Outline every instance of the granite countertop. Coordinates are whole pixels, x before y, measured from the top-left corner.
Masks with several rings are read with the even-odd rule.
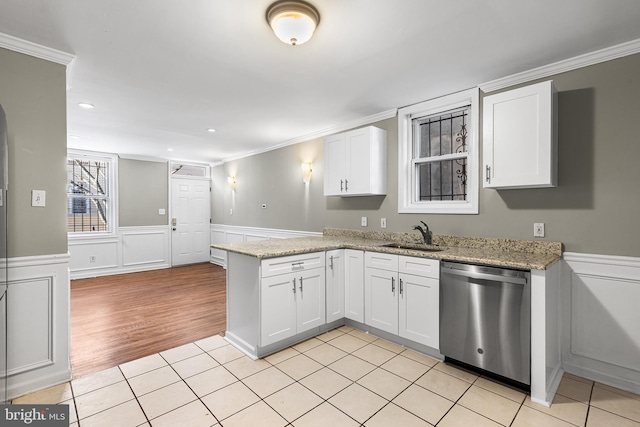
[[[297,238],[225,244],[212,244],[213,248],[255,257],[259,259],[346,248],[428,258],[525,269],[545,270],[562,258],[562,244],[558,242],[444,236],[433,236],[433,245],[428,246],[421,243],[421,236],[414,233],[402,233],[333,229],[325,229],[322,236],[313,236]],[[384,246],[392,243],[406,245],[402,248]],[[419,250],[419,248],[428,248],[432,251]]]

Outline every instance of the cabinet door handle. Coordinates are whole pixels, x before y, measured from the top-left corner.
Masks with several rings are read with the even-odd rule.
[[[330,267],[332,271],[334,267],[333,264],[333,256],[330,256]]]
[[[490,183],[490,175],[491,167],[488,165],[486,165],[486,171],[485,169],[486,174],[485,179],[487,183]]]
[[[343,189],[343,181],[341,178],[340,183],[340,190],[342,193]]]
[[[296,291],[296,278],[293,278],[293,292],[295,295]]]
[[[345,179],[345,192],[348,191],[348,181],[349,180]]]
[[[399,294],[402,295],[403,293],[403,280],[401,279],[399,279]]]
[[[299,289],[301,293],[303,290],[303,277],[300,277],[300,284]]]
[[[395,291],[395,278],[393,277],[391,278],[392,288],[392,293],[396,292]]]

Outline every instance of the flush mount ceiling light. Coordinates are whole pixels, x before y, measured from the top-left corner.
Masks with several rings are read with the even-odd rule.
[[[94,107],[94,105],[89,103],[79,103],[78,105],[83,108],[88,109],[93,109]]]
[[[315,7],[310,4],[303,1],[279,1],[274,3],[267,9],[266,16],[267,21],[273,30],[276,36],[283,42],[292,45],[299,45],[308,41],[313,34],[320,20],[320,16]]]

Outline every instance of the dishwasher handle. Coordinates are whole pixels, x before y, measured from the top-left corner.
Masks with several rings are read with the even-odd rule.
[[[508,283],[524,285],[527,283],[527,279],[526,275],[505,275],[469,270],[460,270],[452,268],[446,268],[442,267],[441,275],[445,275],[447,274],[477,279],[481,279]]]

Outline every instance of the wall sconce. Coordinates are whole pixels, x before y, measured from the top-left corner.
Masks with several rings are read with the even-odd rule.
[[[236,183],[236,179],[235,176],[228,176],[227,180],[228,184],[231,189],[231,190],[235,190]]]
[[[301,166],[303,181],[306,185],[310,182],[312,169],[311,167],[311,163],[302,163]]]

